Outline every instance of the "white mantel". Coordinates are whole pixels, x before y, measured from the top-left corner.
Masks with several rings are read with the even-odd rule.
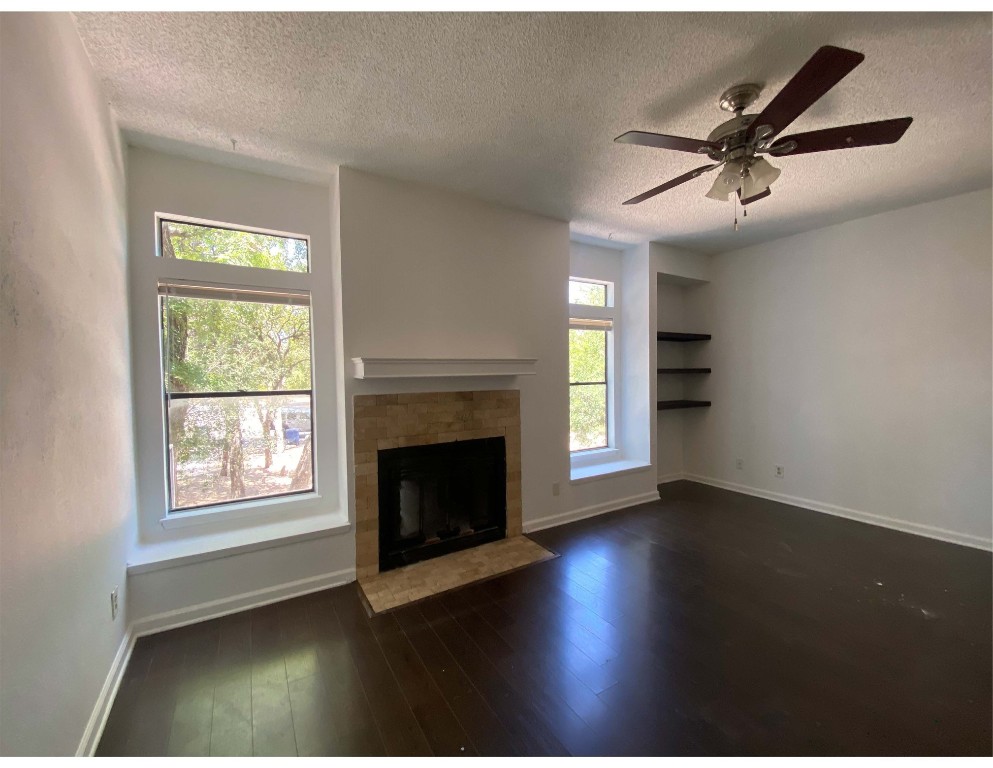
[[[354,367],[354,378],[359,379],[386,378],[418,378],[534,375],[537,360],[532,358],[462,359],[432,358],[384,358],[356,357],[351,360]]]

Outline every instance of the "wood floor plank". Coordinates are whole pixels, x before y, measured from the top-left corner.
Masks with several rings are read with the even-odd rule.
[[[521,694],[504,677],[500,671],[458,623],[443,605],[439,598],[421,603],[418,607],[432,629],[469,679],[497,714],[508,729],[524,746],[525,754],[533,756],[562,756],[570,753],[547,726],[543,717],[534,707],[529,697]]]
[[[430,755],[434,754],[535,755],[987,755],[993,753],[993,587],[991,554],[715,489],[682,482],[665,485],[661,500],[532,534],[561,557],[370,618],[352,584],[137,640],[97,750],[103,755]]]
[[[288,756],[297,754],[285,661],[282,646],[281,630],[279,622],[279,608],[275,606],[263,606],[252,611],[252,655],[251,678],[253,752],[255,756]]]
[[[359,673],[351,653],[348,640],[340,624],[332,602],[327,592],[314,596],[307,609],[315,634],[319,670],[328,698],[329,716],[337,739],[328,754],[347,756],[386,756],[386,749]]]
[[[374,624],[374,633],[410,707],[434,754],[440,756],[474,755],[478,752],[406,636],[392,614],[388,614]]]
[[[480,754],[491,756],[517,756],[523,754],[520,744],[510,733],[493,710],[479,693],[415,606],[409,606],[395,611],[394,615],[411,645],[417,653],[450,708]]]
[[[428,741],[404,696],[402,690],[373,633],[364,609],[360,604],[355,586],[351,586],[334,593],[334,606],[337,617],[348,638],[348,646],[373,712],[388,755],[399,756],[423,756],[432,754]]]

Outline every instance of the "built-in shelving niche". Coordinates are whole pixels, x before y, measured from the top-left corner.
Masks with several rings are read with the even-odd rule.
[[[708,334],[676,332],[668,331],[657,331],[657,341],[674,342],[680,343],[706,341],[711,340],[712,336]],[[712,401],[684,399],[673,399],[671,400],[659,400],[657,406],[658,410],[673,410],[704,407],[710,407]],[[656,369],[658,374],[674,375],[705,374],[711,373],[712,369],[708,367],[664,367]]]

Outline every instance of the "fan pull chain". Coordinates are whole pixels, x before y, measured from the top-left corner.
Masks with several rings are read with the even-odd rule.
[[[739,229],[739,225],[737,215],[737,194],[736,192],[731,195],[733,201],[734,213],[734,217],[733,230],[737,232]]]

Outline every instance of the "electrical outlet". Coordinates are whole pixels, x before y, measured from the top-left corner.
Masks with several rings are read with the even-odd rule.
[[[555,496],[559,496],[560,492],[560,484],[557,482],[552,484],[552,495]]]
[[[111,611],[112,620],[116,620],[116,618],[118,611],[118,594],[119,588],[115,587],[113,591],[110,593],[110,597]]]
[[[739,470],[743,470],[744,468],[744,462],[742,458],[737,458],[735,463],[736,465],[736,469]]]
[[[785,474],[785,470],[784,466],[780,465],[775,465],[775,476],[778,478],[784,478]]]

